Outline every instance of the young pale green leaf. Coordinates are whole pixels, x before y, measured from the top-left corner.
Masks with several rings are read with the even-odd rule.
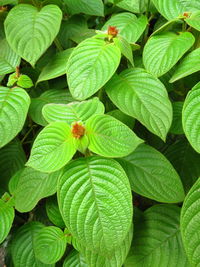
[[[103,254],[90,250],[89,251],[86,247],[82,246],[79,244],[80,251],[83,255],[88,266],[92,266],[99,267],[103,266],[108,267],[121,267],[123,264],[125,260],[130,248],[133,235],[133,227],[131,227],[127,235],[124,240],[119,246],[119,247],[114,250],[109,257],[107,257]]]
[[[148,198],[155,200],[159,202],[171,203],[175,203],[182,202],[185,196],[183,186],[179,177],[179,176],[171,164],[160,152],[153,148],[144,144],[139,145],[135,151],[128,156],[124,158],[118,160],[126,172],[130,182],[132,190],[137,193]]]
[[[155,205],[145,211],[141,221],[138,222],[138,226],[135,230],[131,249],[127,258],[124,265],[126,267],[131,267],[135,266],[140,267],[148,266],[157,267],[169,267],[173,266],[182,267],[188,267],[190,266],[187,259],[182,243],[179,224],[180,216],[180,207],[173,205],[162,204],[164,205]]]
[[[179,64],[175,70],[175,71],[169,82],[173,83],[174,82],[191,74],[196,72],[200,70],[200,48],[198,48],[194,50],[181,60],[180,64]]]
[[[62,231],[62,230],[57,227],[53,226],[48,226],[50,227],[44,227],[39,230],[34,236],[33,242],[33,246],[36,258],[40,260],[42,262],[46,264],[52,264],[57,262],[63,255],[65,251],[67,243],[67,238]]]
[[[182,118],[183,129],[188,140],[194,149],[199,153],[200,153],[200,101],[199,103],[200,95],[200,83],[197,83],[188,94],[183,105]]]
[[[20,87],[25,88],[31,88],[33,85],[33,83],[30,77],[26,75],[22,74],[23,75],[20,75],[17,81],[17,85]]]
[[[53,172],[62,168],[67,162],[71,160],[76,151],[75,144],[74,144],[70,126],[66,123],[62,122],[53,122],[44,128],[38,135],[35,140],[32,148],[30,157],[26,165],[35,169],[42,172],[49,172],[47,173]]]
[[[17,186],[16,187],[13,193],[15,201],[15,208],[20,212],[27,212],[32,210],[42,198],[44,198],[54,194],[56,192],[57,182],[58,179],[62,172],[58,171],[50,174],[46,173],[43,173],[28,167],[21,172],[18,178]]]
[[[83,13],[90,15],[99,16],[104,16],[104,6],[102,0],[75,0],[77,1],[69,0],[64,0],[64,1],[67,5],[69,9],[72,14]]]
[[[7,185],[9,181],[10,178],[19,170],[24,167],[24,165],[26,161],[26,156],[21,144],[18,140],[14,140],[0,150],[0,171],[1,175],[0,180],[0,187],[4,189],[6,192],[7,188]]]
[[[40,57],[51,44],[58,33],[62,17],[62,13],[58,6],[54,5],[47,5],[43,7],[40,11],[35,7],[31,5],[27,4],[19,4],[10,10],[7,17],[5,21],[5,28],[6,38],[9,44],[14,51],[33,66]]]
[[[66,258],[63,264],[63,267],[88,267],[88,266],[85,262],[85,261],[84,257],[78,252],[79,251],[73,250]]]
[[[188,192],[188,191],[195,182],[200,175],[200,163],[199,165],[200,159],[200,154],[199,154],[195,151],[194,151],[186,139],[184,138],[185,139],[181,139],[169,146],[165,152],[165,155],[168,159],[173,165],[179,174],[183,184],[186,192]]]
[[[20,57],[11,49],[6,40],[7,39],[3,39],[1,40],[0,41],[0,52],[1,50],[0,59],[0,75],[4,75],[12,72],[16,70],[15,69],[20,63]]]
[[[42,113],[46,121],[49,123],[57,121],[67,122],[70,126],[73,122],[78,121],[82,121],[84,122],[93,115],[96,114],[104,114],[104,110],[105,110],[103,103],[99,101],[100,100],[96,97],[87,101],[77,102],[72,102],[66,105],[62,104],[48,104],[43,107]]]
[[[48,124],[46,120],[44,118],[42,114],[42,110],[45,105],[51,103],[67,104],[74,100],[69,92],[65,90],[56,90],[52,89],[46,91],[36,98],[32,98],[31,101],[29,112],[30,115],[32,120],[36,123],[40,125],[45,126]]]
[[[139,68],[124,70],[120,75],[116,75],[107,83],[106,87],[106,91],[109,97],[112,101],[120,110],[126,114],[131,116],[137,119],[149,130],[164,140],[171,125],[172,119],[172,108],[171,103],[169,100],[167,92],[163,84],[156,78],[144,70]]]
[[[173,119],[172,124],[170,129],[170,133],[177,134],[184,134],[183,128],[182,125],[182,116],[183,102],[179,101],[175,102],[172,103],[173,111]]]
[[[112,159],[107,159],[96,156],[91,157],[81,158],[70,162],[65,168],[63,174],[59,180],[58,185],[58,202],[61,213],[66,225],[74,237],[76,238],[89,249],[95,250],[105,255],[119,246],[125,238],[130,228],[132,219],[132,201],[130,185],[127,177],[123,169],[117,162]]]
[[[34,250],[33,249],[33,241],[34,235],[44,227],[43,223],[37,222],[30,222],[26,224],[19,228],[12,240],[11,245],[11,253],[13,262],[15,267],[45,267],[52,267],[56,266],[54,264],[50,265],[45,264],[36,259]]]
[[[49,197],[46,202],[46,212],[49,219],[52,223],[58,227],[63,228],[65,227],[65,224],[60,213],[56,197],[54,196],[50,197]]]
[[[200,31],[200,11],[199,11],[192,13],[190,17],[184,20],[186,21],[188,25],[197,30]]]
[[[134,132],[127,126],[118,120],[108,115],[96,115],[91,117],[87,121],[85,126],[87,135],[89,140],[89,144],[88,148],[93,152],[106,157],[122,157],[127,155],[131,153],[139,144],[143,142],[143,140],[136,136]]]
[[[14,208],[7,203],[0,199],[0,230],[1,228],[0,235],[0,244],[4,241],[8,234],[12,226],[12,225],[14,218]]]
[[[169,71],[179,60],[191,47],[194,43],[195,39],[193,35],[189,32],[185,32],[177,34],[171,32],[167,32],[158,35],[152,36],[147,42],[144,48],[143,55],[143,62],[145,67],[147,71],[151,73],[157,77],[161,76]]]
[[[135,43],[140,37],[144,31],[147,25],[148,21],[147,17],[142,15],[141,17],[137,18],[136,15],[126,12],[124,13],[120,13],[111,17],[104,25],[102,29],[103,31],[107,30],[109,26],[115,26],[119,31],[119,35],[120,35],[129,42],[131,43]]]
[[[200,4],[199,0],[172,0],[174,1],[168,0],[152,0],[153,3],[159,12],[160,13],[168,20],[171,20],[180,16],[183,15],[184,12],[192,12],[196,11],[200,9]]]
[[[121,54],[119,48],[112,43],[108,43],[103,40],[93,38],[89,38],[79,44],[73,51],[68,61],[67,68],[67,75],[69,87],[71,93],[74,98],[79,100],[83,100],[91,96],[99,90],[112,76],[116,70],[120,62]]]
[[[190,190],[185,199],[181,212],[181,232],[184,245],[188,258],[191,263],[192,266],[199,266],[200,262],[200,258],[199,249],[200,241],[199,237],[200,233],[200,212],[199,208],[200,200],[200,177]]]
[[[30,100],[29,96],[26,92],[26,91],[20,88],[15,87],[13,88],[0,87],[0,96],[1,94],[0,103],[0,148],[2,147],[12,140],[21,130],[24,124],[28,110],[30,102]]]
[[[53,56],[53,57],[48,63],[42,70],[38,78],[37,83],[41,82],[42,81],[49,80],[64,75],[66,72],[67,60],[68,62],[69,57],[73,50],[73,48],[71,48],[64,51],[58,53]]]

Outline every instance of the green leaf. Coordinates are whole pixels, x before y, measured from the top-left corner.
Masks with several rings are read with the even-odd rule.
[[[168,20],[170,20],[178,17],[184,13],[185,12],[192,12],[196,11],[200,9],[200,4],[199,0],[172,0],[174,1],[168,0],[152,0],[153,3],[156,7],[159,12],[160,13]]]
[[[123,55],[128,59],[132,66],[134,66],[133,58],[133,54],[131,45],[129,44],[127,40],[126,40],[120,36],[117,37],[119,38],[114,38],[113,40],[116,46],[118,46],[122,54]]]
[[[99,16],[104,16],[104,6],[102,0],[75,0],[77,1],[69,0],[64,0],[64,1],[67,5],[69,9],[72,14],[83,13],[90,15]]]
[[[49,123],[57,121],[67,122],[70,126],[73,122],[78,121],[82,121],[84,122],[93,115],[96,114],[104,114],[104,110],[105,110],[103,103],[99,101],[100,100],[96,97],[87,101],[77,102],[72,102],[66,105],[62,104],[48,104],[43,107],[42,113],[47,122]]]
[[[197,181],[190,190],[185,199],[181,212],[181,232],[184,245],[188,258],[191,263],[192,266],[199,266],[200,262],[199,246],[200,240],[199,241],[200,227],[200,219],[199,221],[200,215],[199,205],[200,203],[200,179],[197,180]]]
[[[23,88],[31,88],[33,85],[33,83],[30,77],[26,75],[22,74],[23,75],[20,75],[17,81],[17,85]]]
[[[187,259],[182,243],[179,224],[180,216],[180,208],[174,205],[162,204],[164,205],[155,205],[145,211],[143,217],[134,233],[134,239],[133,237],[132,247],[126,260],[124,266],[127,267],[131,267],[135,266],[140,267],[148,266],[159,267],[173,266],[182,267],[188,267],[190,266]]]
[[[123,0],[121,1],[117,1],[120,3],[117,3],[117,6],[121,8],[129,11],[130,12],[137,13],[141,13],[142,9],[141,11],[141,4],[142,4],[140,0]]]
[[[191,47],[194,43],[195,39],[193,35],[189,32],[185,32],[177,34],[170,32],[166,32],[168,33],[164,33],[150,37],[146,44],[144,48],[143,55],[143,62],[145,67],[147,71],[151,73],[157,77],[161,76],[169,71],[179,60]]]
[[[104,266],[117,267],[121,267],[123,264],[125,260],[130,248],[133,235],[133,227],[131,227],[127,235],[124,240],[119,246],[116,250],[112,251],[111,255],[108,257],[107,257],[103,254],[98,253],[91,250],[88,250],[86,247],[82,246],[80,248],[81,253],[83,254],[85,259],[88,264],[88,266],[92,266],[99,267]]]
[[[182,117],[183,129],[188,140],[194,149],[199,153],[200,153],[200,136],[199,131],[200,133],[200,126],[199,128],[200,122],[200,106],[199,102],[200,94],[200,83],[197,83],[188,94],[185,100],[182,113]]]
[[[35,7],[31,5],[25,4],[20,4],[10,10],[7,17],[5,21],[5,28],[6,38],[9,44],[14,51],[33,66],[34,66],[36,62],[51,44],[58,33],[62,17],[62,13],[58,6],[54,5],[47,5],[43,7],[40,11]]]
[[[9,87],[11,87],[15,85],[18,79],[18,76],[17,78],[16,73],[11,73],[13,74],[9,75],[7,85]]]
[[[26,165],[35,169],[42,172],[49,172],[47,173],[53,172],[62,168],[67,162],[71,160],[76,151],[76,149],[73,140],[74,139],[72,135],[70,126],[66,123],[62,122],[54,122],[45,127],[38,135],[35,140],[32,148],[30,157]]]
[[[116,70],[120,62],[121,54],[119,48],[112,43],[108,43],[104,41],[99,39],[89,38],[79,44],[73,51],[68,61],[67,68],[67,73],[69,88],[71,93],[74,98],[79,100],[83,100],[91,96],[99,90],[112,76]]]
[[[14,211],[13,207],[9,206],[9,204],[5,202],[1,199],[0,200],[0,230],[1,228],[0,235],[0,243],[2,243],[5,239],[10,231],[14,218]]]
[[[12,239],[11,246],[11,253],[13,261],[15,267],[53,267],[56,265],[47,265],[43,263],[36,259],[35,254],[33,248],[33,239],[35,234],[41,230],[44,226],[42,223],[38,222],[29,222],[18,229],[18,230]]]
[[[4,75],[12,72],[16,70],[15,69],[20,63],[20,57],[11,49],[6,40],[7,39],[3,39],[1,40],[0,41],[0,52],[1,50],[0,59],[0,75]]]
[[[182,125],[182,116],[183,102],[177,101],[178,102],[174,102],[172,103],[173,109],[173,119],[172,124],[170,129],[170,133],[175,134],[184,134],[184,133]]]
[[[71,48],[64,51],[58,53],[53,56],[48,63],[42,70],[38,78],[37,83],[38,83],[42,81],[49,80],[64,75],[66,72],[67,60],[68,62],[69,57],[73,50],[73,48]]]
[[[66,258],[63,264],[63,267],[88,267],[88,266],[85,262],[84,258],[78,251],[74,250],[66,257]]]
[[[61,228],[64,228],[65,226],[65,224],[60,213],[56,197],[54,196],[50,197],[49,197],[46,202],[46,212],[49,219],[53,224]]]
[[[108,95],[111,100],[120,110],[126,114],[131,116],[137,119],[149,130],[164,140],[171,125],[172,117],[172,109],[171,102],[169,101],[167,92],[163,84],[156,78],[144,70],[139,68],[135,68],[126,70],[120,73],[120,75],[116,75],[107,83],[106,87],[106,91]]]
[[[114,110],[113,110],[107,113],[107,115],[109,115],[115,118],[125,124],[130,128],[132,129],[134,127],[135,121],[133,118],[127,115],[121,111],[117,109],[116,109]]]
[[[185,138],[179,140],[173,144],[168,147],[165,152],[165,156],[168,158],[175,168],[179,174],[183,184],[186,192],[187,192],[197,179],[200,175],[200,163],[199,165],[200,159],[200,154],[193,150],[192,148]]]
[[[42,114],[42,110],[45,105],[51,103],[67,104],[74,100],[71,95],[66,89],[62,90],[56,90],[52,89],[46,91],[36,98],[32,98],[31,101],[29,112],[30,115],[32,120],[36,123],[40,125],[45,126],[48,124],[47,122],[44,118]]]
[[[26,157],[25,152],[24,152],[20,142],[17,140],[15,140],[10,143],[2,148],[0,151],[0,174],[1,172],[0,179],[0,187],[5,189],[6,192],[7,188],[7,185],[9,181],[10,178],[19,170],[24,167],[24,165],[26,161]]]
[[[184,20],[186,21],[188,25],[197,30],[200,31],[200,11],[199,11],[192,13],[190,17]]]
[[[67,238],[62,231],[58,228],[54,226],[50,226],[48,227],[44,227],[39,230],[34,236],[33,242],[35,255],[37,259],[46,264],[52,264],[57,262],[63,255],[65,251],[67,243]]]
[[[118,247],[124,240],[130,228],[132,219],[132,202],[131,191],[128,179],[122,168],[117,162],[112,159],[107,159],[96,156],[92,157],[80,158],[69,163],[65,168],[63,174],[59,180],[58,185],[58,202],[61,213],[66,225],[71,233],[76,238],[89,249],[96,250],[100,253],[107,253]]]
[[[107,30],[109,26],[115,26],[119,31],[119,35],[120,35],[129,42],[131,43],[135,43],[140,37],[144,31],[147,25],[148,21],[147,17],[142,15],[141,17],[137,18],[136,15],[126,12],[124,13],[120,13],[113,16],[105,23],[102,29],[103,31]]]
[[[118,160],[126,172],[130,182],[132,190],[137,193],[148,198],[155,200],[159,202],[171,203],[175,203],[182,202],[185,196],[183,186],[180,179],[178,174],[170,163],[160,152],[153,148],[144,144],[139,145],[135,151],[128,156],[124,158]]]
[[[197,48],[191,52],[182,59],[180,63],[175,70],[175,71],[169,82],[173,83],[174,82],[176,81],[200,70],[200,59],[199,61],[200,53],[200,48]]]
[[[20,212],[27,212],[32,210],[37,204],[41,199],[47,197],[56,193],[57,181],[61,173],[60,171],[49,174],[40,172],[31,168],[24,168],[24,169],[20,174],[18,180],[17,185],[13,193],[15,200],[15,208]]]
[[[96,115],[88,119],[85,126],[87,135],[89,140],[89,144],[88,148],[93,152],[106,157],[122,157],[127,155],[131,153],[139,144],[143,142],[140,138],[136,136],[134,132],[127,126],[118,120],[108,115]]]
[[[25,121],[29,106],[30,102],[30,100],[29,96],[23,89],[15,87],[10,89],[5,87],[0,86],[0,96],[1,94],[0,103],[0,147],[2,147],[12,140],[17,134],[21,131]]]

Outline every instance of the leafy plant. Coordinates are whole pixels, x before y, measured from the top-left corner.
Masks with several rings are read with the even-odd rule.
[[[0,264],[10,267],[45,267],[49,266],[78,267],[181,267],[200,266],[200,177],[200,85],[199,81],[200,67],[200,0],[17,0],[0,0],[0,206]]]

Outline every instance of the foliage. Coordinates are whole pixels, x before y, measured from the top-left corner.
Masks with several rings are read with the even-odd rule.
[[[51,267],[55,266],[72,267],[180,267],[200,266],[200,95],[200,0],[0,0],[0,206],[0,250],[5,252],[4,264],[9,267]]]

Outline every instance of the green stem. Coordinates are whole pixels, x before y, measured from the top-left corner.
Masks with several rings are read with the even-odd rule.
[[[28,136],[32,131],[35,126],[34,124],[32,127],[31,125],[31,127],[27,133],[26,134],[21,141],[21,143],[22,145]]]

